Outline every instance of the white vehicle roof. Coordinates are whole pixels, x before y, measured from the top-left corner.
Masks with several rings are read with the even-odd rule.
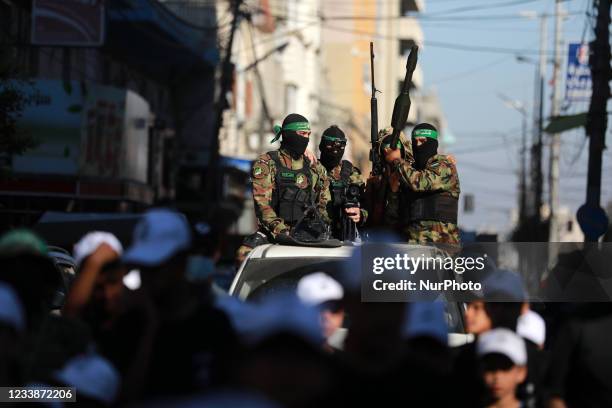
[[[248,259],[290,258],[302,258],[331,257],[346,258],[350,257],[356,247],[349,245],[334,248],[322,247],[315,247],[295,246],[272,244],[265,244],[254,248],[249,255]],[[399,243],[391,245],[401,246],[403,250],[409,249],[420,249],[437,250],[431,247],[412,244]]]
[[[350,246],[344,246],[333,248],[307,247],[301,246],[293,246],[270,244],[265,244],[267,245],[256,246],[249,255],[249,259],[287,258],[304,258],[331,257],[346,258],[351,256],[354,247]]]

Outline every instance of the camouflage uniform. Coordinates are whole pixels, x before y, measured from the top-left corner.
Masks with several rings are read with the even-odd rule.
[[[335,208],[334,186],[338,183],[343,183],[342,176],[342,166],[345,161],[343,160],[338,165],[331,169],[328,173],[330,184],[330,189],[332,193],[332,199],[328,204],[328,213],[332,221],[332,226],[334,231],[333,235],[336,236],[337,231],[340,226],[340,221],[337,208]],[[352,170],[345,184],[348,185],[352,184],[359,185],[362,191],[365,187],[365,184],[362,178],[361,171],[356,167],[347,161],[351,166]],[[361,217],[359,225],[363,225],[366,221],[368,216],[368,211],[364,208],[360,208]]]
[[[431,157],[423,170],[417,170],[413,167],[414,159],[412,148],[412,143],[403,143],[405,150],[405,160],[396,161],[392,165],[395,170],[399,172],[402,188],[408,188],[414,193],[437,192],[443,196],[451,197],[458,200],[460,193],[459,179],[454,158],[448,155],[437,154]],[[459,230],[457,224],[448,222],[422,220],[415,222],[411,222],[407,225],[402,226],[402,230],[410,243],[424,243],[429,242],[455,244],[460,244]]]
[[[384,161],[384,153],[382,149],[382,142],[384,138],[392,133],[392,127],[379,130],[376,147],[383,163],[383,175],[371,176],[367,179],[364,206],[369,212],[369,218],[365,227],[372,229],[377,229],[382,228],[398,232],[401,232],[399,219],[400,215],[400,209],[399,192],[392,192],[388,182],[390,174],[392,170],[389,164]],[[400,140],[404,146],[410,144],[403,132],[400,132]]]
[[[289,233],[292,226],[287,224],[286,220],[280,218],[273,206],[273,197],[277,184],[277,171],[276,164],[271,155],[274,152],[269,152],[262,155],[254,162],[251,173],[253,197],[258,224],[258,233],[263,239],[263,244],[266,240],[274,240],[280,233]],[[300,173],[296,178],[295,183],[300,189],[312,189],[315,195],[315,204],[320,215],[324,222],[331,223],[327,211],[327,206],[331,199],[329,187],[329,181],[325,168],[319,163],[310,163],[310,180],[304,175]],[[303,169],[306,160],[303,156],[297,160],[292,158],[290,154],[279,148],[279,158],[283,166],[295,170]],[[245,242],[237,251],[237,262],[242,262],[254,246]]]

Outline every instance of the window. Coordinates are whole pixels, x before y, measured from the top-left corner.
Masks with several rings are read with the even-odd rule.
[[[401,0],[400,3],[400,16],[404,16],[410,12],[413,12],[418,11],[418,6],[417,8],[416,0]]]

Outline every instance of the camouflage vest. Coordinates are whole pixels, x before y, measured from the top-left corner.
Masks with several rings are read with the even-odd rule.
[[[304,155],[303,162],[303,168],[296,170],[284,166],[278,151],[273,151],[268,153],[274,162],[276,167],[275,182],[275,188],[272,195],[272,206],[279,217],[283,219],[286,224],[292,225],[301,219],[306,208],[314,202],[314,187],[312,184],[312,176],[310,166],[310,162]]]

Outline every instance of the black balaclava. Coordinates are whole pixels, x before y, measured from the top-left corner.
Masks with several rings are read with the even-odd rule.
[[[309,142],[309,138],[298,135],[296,131],[284,129],[286,126],[292,123],[303,122],[308,123],[308,120],[303,116],[298,114],[292,113],[285,118],[282,125],[282,131],[281,148],[287,151],[295,159],[300,158],[304,153]]]
[[[426,137],[426,142],[418,146],[415,139],[415,132],[422,129],[426,129],[434,131],[437,133],[437,129],[433,125],[426,123],[416,125],[412,132],[412,145],[415,162],[414,167],[418,170],[423,170],[426,166],[427,163],[430,158],[437,154],[438,144],[437,136],[434,138]]]
[[[319,145],[320,153],[320,160],[324,167],[329,171],[339,164],[344,154],[346,143],[346,137],[343,131],[337,125],[332,125],[324,131]]]

